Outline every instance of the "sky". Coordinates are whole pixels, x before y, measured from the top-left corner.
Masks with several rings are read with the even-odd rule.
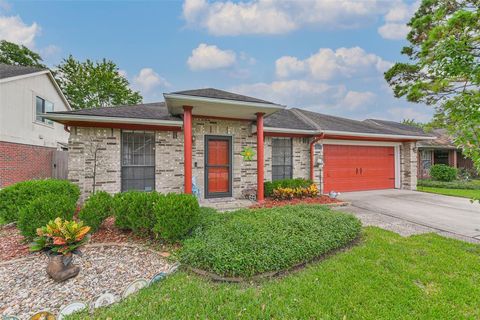
[[[98,60],[105,58],[112,60],[117,64],[122,75],[128,79],[132,88],[139,91],[146,102],[163,101],[163,93],[199,88],[212,87],[268,100],[284,105],[355,119],[377,118],[391,120],[414,119],[421,122],[429,121],[434,110],[430,107],[395,98],[382,74],[394,63],[407,60],[399,53],[406,44],[407,24],[419,4],[410,0],[264,0],[230,1],[221,0],[149,1],[24,1],[0,0],[0,38],[24,45],[40,53],[48,67],[53,67],[70,54],[81,60],[87,59]]]

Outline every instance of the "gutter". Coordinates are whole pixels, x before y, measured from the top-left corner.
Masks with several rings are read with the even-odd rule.
[[[96,116],[84,115],[65,114],[53,113],[46,113],[41,115],[48,119],[53,120],[58,122],[65,121],[95,122],[104,123],[138,124],[151,125],[164,126],[183,127],[183,121],[154,119],[133,118],[117,117]]]

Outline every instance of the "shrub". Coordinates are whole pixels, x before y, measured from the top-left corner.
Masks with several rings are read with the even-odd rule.
[[[361,230],[361,222],[352,215],[331,210],[323,206],[313,205],[279,207],[270,209],[242,210],[226,214],[222,213],[213,214],[194,230],[192,237],[184,241],[180,256],[181,261],[193,267],[202,269],[220,275],[229,277],[234,276],[249,277],[260,273],[284,270],[304,262],[310,261],[332,250],[345,246],[358,237]]]
[[[433,180],[442,181],[447,181],[447,182],[455,180],[457,177],[457,169],[443,164],[437,164],[430,167],[430,176],[431,176]]]
[[[79,213],[79,219],[81,220],[92,229],[92,232],[95,232],[101,225],[105,219],[113,214],[113,201],[112,196],[108,193],[104,191],[98,191],[90,196],[85,203],[82,209]]]
[[[80,194],[79,188],[77,186],[66,180],[45,179],[47,180],[33,180],[21,182],[7,187],[1,190],[0,191],[0,219],[7,223],[15,221],[19,219],[19,214],[20,210],[28,205],[31,201],[50,194],[67,197],[76,203]]]
[[[421,179],[417,181],[417,186],[422,187],[446,188],[451,189],[461,189],[480,190],[480,181],[478,180],[472,180],[468,181],[460,180],[448,182],[431,180],[429,179]]]
[[[55,220],[56,218],[60,218],[68,220],[71,220],[75,211],[76,203],[73,198],[52,193],[35,199],[28,204],[24,208],[20,210],[17,226],[23,235],[28,239],[35,237],[37,228],[39,228],[45,225],[51,220]]]
[[[314,183],[310,180],[299,178],[295,178],[297,179],[288,179],[278,180],[270,182],[271,181],[264,182],[264,192],[265,196],[270,197],[273,195],[273,190],[280,188],[293,188],[291,189],[302,187],[306,188],[313,184]]]
[[[162,198],[155,206],[155,212],[157,221],[154,228],[155,233],[166,240],[173,241],[179,240],[189,233],[197,224],[200,219],[200,208],[196,197],[192,195],[169,193]]]
[[[314,197],[318,196],[319,192],[317,186],[314,184],[312,184],[308,187],[286,188],[281,188],[281,187],[273,190],[273,192],[272,196],[274,199],[285,200],[289,199],[298,198]]]
[[[156,202],[157,202],[164,196],[156,192],[129,191],[117,194],[113,197],[113,209],[115,217],[115,223],[119,228],[132,230],[136,234],[145,236],[146,235],[151,235],[156,221],[156,217],[153,209]]]

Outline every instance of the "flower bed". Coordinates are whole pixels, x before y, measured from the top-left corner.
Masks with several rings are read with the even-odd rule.
[[[254,209],[259,208],[267,208],[280,207],[288,205],[309,204],[333,204],[337,203],[339,204],[343,202],[325,195],[315,197],[309,198],[296,198],[292,199],[280,200],[269,198],[265,199],[263,202],[254,204],[250,208]]]

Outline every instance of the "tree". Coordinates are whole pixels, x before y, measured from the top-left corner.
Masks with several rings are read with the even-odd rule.
[[[401,123],[406,125],[423,129],[423,127],[426,125],[423,123],[415,121],[415,119],[403,119],[401,122]]]
[[[406,97],[407,101],[423,103],[434,106],[436,110],[435,120],[443,123],[454,139],[457,146],[463,149],[465,154],[473,160],[478,170],[480,170],[480,15],[480,0],[423,0],[420,6],[408,25],[412,28],[407,37],[410,44],[402,49],[402,53],[411,60],[407,63],[397,63],[385,73],[385,78],[392,88],[396,97]]]
[[[62,61],[55,72],[55,76],[62,90],[69,101],[73,109],[84,109],[119,105],[140,103],[142,100],[140,93],[130,89],[128,80],[121,75],[118,68],[114,62],[109,60],[104,59],[98,62],[94,62],[88,59],[83,62],[75,60],[71,55]]]
[[[0,63],[11,65],[31,66],[41,68],[43,69],[47,67],[41,62],[43,61],[41,57],[38,53],[34,52],[26,47],[22,45],[18,45],[14,43],[4,40],[0,40]]]

